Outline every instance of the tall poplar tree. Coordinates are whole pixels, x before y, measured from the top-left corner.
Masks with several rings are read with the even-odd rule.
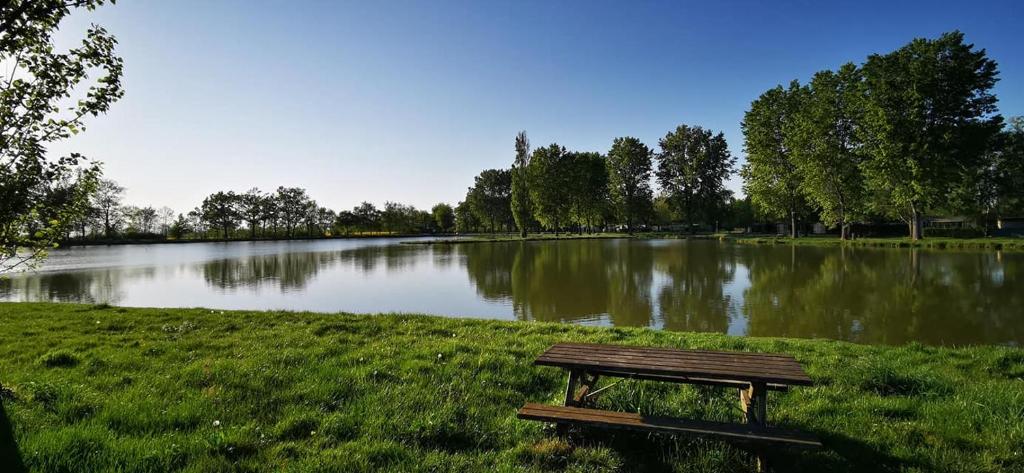
[[[525,238],[529,228],[533,226],[535,221],[533,217],[528,185],[528,169],[530,162],[530,145],[525,131],[520,131],[517,135],[515,141],[515,161],[512,167],[511,211],[521,237]]]

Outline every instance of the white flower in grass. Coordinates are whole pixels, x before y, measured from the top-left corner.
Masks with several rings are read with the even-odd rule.
[[[442,354],[440,353],[438,353],[437,357],[438,359],[442,359]]]
[[[222,423],[218,420],[214,420],[213,422],[213,426],[215,427],[219,427],[221,424]]]

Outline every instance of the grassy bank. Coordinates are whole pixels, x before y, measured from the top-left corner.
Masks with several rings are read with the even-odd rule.
[[[999,347],[948,349],[914,345],[890,348],[825,341],[744,338],[635,329],[609,329],[551,324],[465,320],[403,315],[370,316],[306,313],[114,308],[102,306],[0,303],[0,399],[0,471],[242,471],[738,471],[752,467],[748,454],[720,442],[595,431],[570,443],[559,441],[539,423],[516,420],[514,410],[526,401],[556,402],[565,383],[560,370],[532,366],[531,361],[550,344],[567,340],[628,344],[791,353],[802,362],[818,386],[771,394],[768,414],[772,423],[810,430],[823,437],[827,450],[805,453],[776,452],[774,460],[781,471],[1024,471],[1024,350]],[[607,391],[598,406],[627,411],[738,421],[736,391],[627,381]]]
[[[1024,238],[949,238],[935,237],[914,241],[904,237],[880,238],[862,238],[844,241],[832,236],[825,237],[813,236],[796,238],[761,236],[730,236],[722,237],[743,244],[784,244],[830,246],[898,248],[957,249],[1019,251],[1024,251]]]
[[[525,237],[520,237],[519,234],[505,234],[489,235],[483,234],[473,235],[455,239],[438,239],[402,242],[403,244],[418,245],[425,245],[442,244],[446,245],[457,244],[484,243],[504,242],[562,240],[599,239],[610,239],[633,238],[637,236],[624,233],[608,233],[576,234],[564,233],[556,235],[552,233],[550,234],[530,234]]]

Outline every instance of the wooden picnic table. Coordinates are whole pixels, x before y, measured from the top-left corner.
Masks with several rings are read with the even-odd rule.
[[[821,447],[820,441],[811,434],[768,426],[767,395],[768,390],[784,391],[791,386],[811,386],[812,381],[797,361],[790,355],[742,352],[695,350],[575,343],[559,343],[551,347],[537,358],[535,365],[559,367],[569,371],[563,406],[529,403],[519,410],[518,418],[557,423],[562,433],[568,424],[575,424],[676,434],[680,433],[702,435],[756,445],[777,444],[799,447]],[[730,423],[648,416],[589,408],[595,396],[609,387],[597,388],[600,377],[616,377],[688,384],[712,385],[739,389],[740,406],[744,414],[746,423]],[[759,471],[765,467],[761,450],[756,450]]]

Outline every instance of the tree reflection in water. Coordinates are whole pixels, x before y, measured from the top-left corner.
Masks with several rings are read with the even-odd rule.
[[[672,330],[845,340],[877,344],[900,344],[913,341],[939,345],[989,343],[1020,344],[1024,339],[1024,254],[893,249],[889,250],[799,246],[753,246],[704,241],[618,239],[422,245],[367,244],[339,249],[331,244],[187,246],[147,249],[100,249],[66,253],[65,269],[0,277],[0,300],[130,303],[134,305],[178,304],[169,292],[182,291],[182,306],[202,302],[216,308],[224,296],[257,307],[298,300],[312,293],[323,306],[359,304],[367,311],[376,310],[382,296],[411,309],[462,316],[480,315],[480,308],[495,316],[531,320],[657,327]],[[274,299],[270,293],[286,293],[299,299]],[[328,284],[320,288],[309,285],[319,277]]]

